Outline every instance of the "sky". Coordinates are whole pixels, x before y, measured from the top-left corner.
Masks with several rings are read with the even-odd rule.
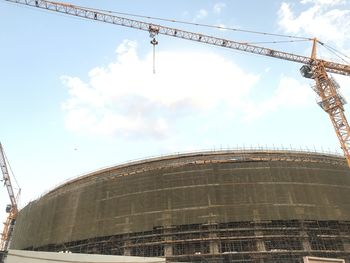
[[[147,32],[40,10],[0,0],[0,70],[1,74],[0,97],[0,139],[14,174],[22,189],[20,206],[22,206],[65,181],[94,170],[138,159],[183,152],[257,147],[297,149],[341,153],[338,141],[328,116],[317,104],[311,80],[302,78],[299,72],[300,64],[236,51],[165,36],[158,36],[154,62],[149,36]],[[350,56],[350,0],[299,0],[238,1],[180,0],[176,1],[142,0],[114,1],[70,0],[72,4],[118,12],[219,26],[219,29],[149,19],[135,18],[172,27],[258,45],[307,56],[311,53],[312,42],[289,42],[292,38],[243,33],[229,28],[315,38]],[[341,93],[350,100],[350,77],[334,76],[341,86]],[[0,216],[9,200],[4,186],[0,191]],[[318,55],[324,59],[335,60],[336,56],[320,46]]]

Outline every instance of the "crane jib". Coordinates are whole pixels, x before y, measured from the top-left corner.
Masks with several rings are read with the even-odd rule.
[[[90,9],[77,6],[70,4],[41,0],[5,0],[5,1],[32,6],[35,7],[79,17],[127,27],[133,28],[150,32],[199,42],[208,44],[242,51],[275,58],[311,65],[314,61],[308,57],[290,53],[267,48],[215,37],[198,33],[183,30],[154,24],[118,16],[103,12],[99,10]],[[325,68],[327,72],[344,75],[350,75],[350,65],[341,64],[322,60]]]

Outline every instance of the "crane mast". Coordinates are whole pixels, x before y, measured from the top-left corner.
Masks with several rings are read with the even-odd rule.
[[[304,56],[254,45],[202,34],[145,22],[118,16],[98,10],[73,5],[68,3],[64,3],[42,0],[6,0],[4,1],[21,4],[83,18],[126,27],[132,28],[149,32],[153,38],[159,34],[189,40],[220,47],[227,48],[260,55],[300,63],[304,65],[300,70],[303,76],[309,78],[314,79],[315,83],[314,90],[320,99],[319,104],[328,114],[330,118],[349,166],[350,168],[350,128],[344,112],[344,107],[345,101],[338,91],[339,86],[327,73],[332,73],[350,76],[350,65],[323,60],[316,57],[316,47],[317,43],[322,43],[313,38],[313,47],[311,57]]]
[[[346,102],[342,95],[339,92],[339,86],[337,82],[331,77],[327,74],[326,70],[322,61],[318,61],[312,66],[304,65],[300,70],[302,75],[307,78],[311,78],[315,80],[315,86],[314,84],[313,89],[318,96],[318,103],[321,108],[328,114],[332,123],[344,154],[346,158],[349,168],[350,166],[350,127],[344,112],[344,106],[343,106]]]
[[[18,211],[17,203],[17,199],[19,195],[20,191],[19,189],[18,193],[16,197],[11,183],[10,175],[8,170],[5,156],[3,148],[0,142],[0,164],[3,177],[3,182],[7,189],[8,194],[10,199],[10,204],[6,208],[6,212],[8,213],[8,217],[4,223],[3,231],[1,235],[0,246],[0,252],[6,253],[9,247],[11,240],[12,234],[16,220]]]

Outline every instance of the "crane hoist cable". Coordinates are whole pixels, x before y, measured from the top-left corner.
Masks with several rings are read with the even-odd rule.
[[[323,43],[323,47],[330,51],[330,52],[336,56],[345,63],[350,64],[350,58],[350,57],[334,48],[328,45],[324,44]],[[349,60],[347,60],[348,58]]]
[[[158,40],[156,39],[157,33],[154,32],[150,32],[150,38],[151,38],[153,39],[149,42],[152,44],[153,48],[153,74],[157,73],[156,72],[155,67],[155,57],[156,53],[155,55],[156,50],[155,49],[156,45],[158,45]]]
[[[262,35],[270,36],[274,36],[286,38],[290,38],[304,40],[312,40],[312,38],[293,35],[280,34],[274,33],[265,32],[236,28],[217,25],[206,24],[202,23],[198,23],[180,20],[164,18],[149,16],[142,15],[115,11],[103,9],[100,9],[88,7],[78,5],[74,5],[74,6],[88,10],[102,12],[112,14],[122,15],[124,16],[141,18],[161,21],[174,23],[181,24],[196,26],[211,28],[222,30],[226,30],[246,33]],[[56,2],[48,1],[47,2],[55,3]]]

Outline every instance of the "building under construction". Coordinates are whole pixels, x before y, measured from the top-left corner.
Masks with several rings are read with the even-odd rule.
[[[336,155],[278,150],[235,150],[231,151],[204,152],[174,155],[123,164],[94,172],[64,183],[26,206],[19,213],[11,247],[17,249],[44,251],[69,251],[76,253],[164,257],[169,261],[204,262],[302,262],[302,256],[342,258],[350,263],[350,173],[345,158]]]

